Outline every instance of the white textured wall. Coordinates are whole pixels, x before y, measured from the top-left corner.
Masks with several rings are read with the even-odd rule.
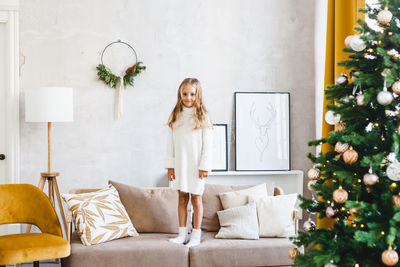
[[[63,193],[75,187],[102,187],[111,178],[123,182],[144,186],[166,185],[163,163],[165,151],[166,129],[164,125],[175,102],[177,86],[186,77],[198,77],[204,88],[205,102],[215,123],[227,123],[232,131],[234,112],[233,102],[235,91],[287,91],[291,93],[291,134],[292,168],[306,170],[310,165],[305,156],[309,149],[305,143],[314,137],[314,71],[313,45],[315,0],[218,0],[189,1],[185,0],[117,0],[113,1],[63,0],[20,0],[20,40],[21,52],[26,58],[21,70],[21,182],[37,183],[39,173],[47,168],[47,126],[43,123],[28,123],[24,122],[23,93],[26,88],[50,85],[74,87],[75,121],[70,123],[53,123],[53,170],[61,172],[60,183]],[[114,120],[114,90],[97,81],[95,66],[99,63],[101,51],[105,45],[118,39],[125,40],[133,45],[141,59],[148,68],[144,74],[137,78],[135,88],[128,87],[125,94],[125,112],[122,121]],[[234,135],[231,130],[230,143],[230,169],[234,169]]]

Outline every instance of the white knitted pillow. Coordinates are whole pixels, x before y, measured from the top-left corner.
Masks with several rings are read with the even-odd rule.
[[[259,195],[266,196],[268,195],[267,191],[267,187],[266,183],[262,183],[264,184],[257,185],[249,188],[236,191],[223,193],[219,194],[219,197],[224,210],[235,207],[244,205],[248,203],[248,196],[251,195]]]
[[[256,203],[259,226],[259,237],[289,237],[295,235],[295,227],[292,215],[294,210],[297,199],[297,194],[287,194],[289,195],[267,196],[261,196],[249,195],[249,201],[253,201]]]
[[[229,238],[252,239],[259,239],[258,231],[259,232],[258,226],[256,206],[254,202],[249,203],[249,204],[220,211],[217,212],[219,220],[221,227],[215,238]]]
[[[67,203],[74,216],[74,222],[83,245],[88,246],[128,236],[139,236],[135,228],[134,228],[126,211],[120,200],[117,190],[110,184],[107,188],[90,193],[76,194],[64,194],[62,196]]]

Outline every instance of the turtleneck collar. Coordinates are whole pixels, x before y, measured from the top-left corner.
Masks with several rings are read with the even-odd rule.
[[[188,108],[188,107],[183,106],[183,108],[182,113],[186,115],[193,115],[195,112],[195,108],[193,107]]]

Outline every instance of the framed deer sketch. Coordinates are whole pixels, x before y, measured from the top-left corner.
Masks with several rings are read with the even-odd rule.
[[[290,97],[289,93],[262,92],[235,92],[235,121],[236,137],[235,139],[236,171],[259,171],[282,170],[290,170]]]

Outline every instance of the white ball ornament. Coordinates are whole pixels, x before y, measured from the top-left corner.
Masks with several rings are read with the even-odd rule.
[[[351,37],[350,46],[354,51],[358,52],[363,51],[366,47],[366,46],[365,42],[361,39],[359,35],[355,35],[352,39]]]
[[[350,48],[351,40],[354,36],[355,35],[350,35],[346,37],[344,43],[345,43],[345,47],[348,48]]]
[[[400,181],[400,163],[398,161],[394,161],[387,167],[386,172],[387,176],[393,181]]]
[[[327,111],[325,115],[325,120],[328,124],[332,125],[336,125],[335,124],[340,122],[340,118],[341,119],[339,114],[337,114],[335,115],[333,111]]]
[[[337,265],[333,262],[335,261],[331,260],[330,263],[324,265],[324,267],[337,267]]]
[[[377,16],[377,19],[379,23],[384,24],[389,24],[392,19],[393,16],[391,12],[386,8],[385,9],[380,11]]]
[[[326,212],[325,213],[328,218],[333,218],[338,213],[338,209],[332,206],[329,206],[326,210]]]
[[[393,96],[385,87],[384,90],[378,93],[377,98],[378,103],[382,105],[388,105],[392,103],[393,99]]]

